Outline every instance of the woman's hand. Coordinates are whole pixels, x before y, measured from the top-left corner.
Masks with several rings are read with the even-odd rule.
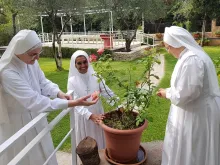
[[[104,119],[104,115],[102,114],[92,114],[89,119],[93,121],[95,124],[99,124],[100,122],[100,121]]]
[[[91,94],[92,100],[92,101],[99,97],[100,91],[96,91]]]
[[[166,98],[166,89],[161,88],[156,92],[157,96],[158,96],[162,98]]]
[[[99,98],[100,97],[98,97],[92,101],[87,101],[87,99],[91,97],[91,95],[87,95],[89,96],[86,96],[79,98],[75,100],[69,100],[68,105],[68,107],[81,106],[89,106],[97,103],[97,102]]]
[[[61,91],[59,91],[57,95],[57,97],[61,99],[72,100],[72,96],[64,93]]]

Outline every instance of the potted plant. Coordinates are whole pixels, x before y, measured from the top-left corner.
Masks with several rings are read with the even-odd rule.
[[[157,39],[162,39],[163,35],[161,33],[157,33],[155,34]]]
[[[220,30],[219,30],[215,32],[215,36],[218,37],[220,37]]]
[[[208,46],[210,42],[211,41],[207,38],[204,38],[203,42],[203,46]]]
[[[197,43],[200,45],[204,46],[208,46],[210,42],[211,41],[207,38],[204,38],[202,42],[202,39],[197,40]]]
[[[194,32],[193,35],[194,39],[199,39],[200,37],[200,33],[198,32]]]
[[[111,98],[110,101],[115,103],[116,109],[105,114],[105,118],[101,124],[100,124],[104,131],[106,140],[106,146],[107,152],[109,157],[116,162],[122,163],[126,163],[131,162],[136,158],[140,145],[141,135],[143,131],[147,126],[148,112],[148,108],[151,102],[154,90],[154,86],[151,80],[152,76],[158,79],[158,76],[151,73],[154,63],[160,63],[157,58],[156,53],[156,49],[151,49],[151,54],[140,60],[137,61],[144,66],[143,76],[140,80],[135,83],[131,84],[132,71],[137,68],[125,68],[123,80],[115,76],[115,72],[114,68],[110,64],[111,59],[104,63],[99,61],[94,63],[96,70],[96,76],[98,77],[99,81],[103,82],[102,77],[105,77],[106,84],[110,82],[118,83],[117,84],[124,92],[123,97],[119,101],[115,98]],[[128,79],[124,78],[127,72]]]
[[[145,51],[148,51],[152,49],[152,48],[153,47],[149,46],[145,48]]]

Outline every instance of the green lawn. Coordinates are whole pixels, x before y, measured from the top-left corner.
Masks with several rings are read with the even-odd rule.
[[[61,71],[57,72],[56,69],[54,60],[49,58],[41,58],[39,61],[41,67],[44,72],[46,77],[50,80],[59,85],[60,89],[66,92],[67,81],[68,75],[69,63],[70,61],[66,59],[63,60],[63,63],[64,71]],[[125,68],[130,68],[135,66],[139,69],[132,71],[132,78],[133,82],[134,82],[139,79],[140,79],[143,71],[143,67],[145,67],[141,64],[137,64],[135,60],[131,62],[112,62],[111,65],[113,69],[114,67],[115,72],[118,77],[125,78],[125,73],[121,70],[125,70]],[[58,144],[68,131],[69,129],[69,116],[67,116],[53,129],[52,134],[55,146]],[[110,87],[119,97],[121,96],[123,92],[119,90],[118,89],[117,84],[116,86],[114,82],[111,82]],[[67,152],[70,148],[70,139],[68,139],[68,140],[62,147],[63,150],[67,150]],[[49,122],[50,121],[61,111],[56,111],[58,112],[51,112],[48,118]],[[105,108],[106,109],[110,110],[111,107],[104,103],[103,104]]]
[[[144,132],[142,136],[142,141],[144,142],[156,140],[163,140],[165,130],[166,122],[169,110],[170,102],[167,100],[159,98],[155,96],[152,101],[152,103],[149,109],[150,116],[153,118],[153,122],[149,122],[148,127]],[[41,67],[45,74],[47,78],[58,84],[61,89],[66,93],[66,88],[68,73],[69,63],[69,59],[64,59],[63,62],[64,71],[57,72],[56,70],[55,63],[53,59],[45,58],[41,58],[39,61]],[[169,87],[170,78],[175,64],[177,60],[163,50],[161,51],[165,56],[165,75],[159,84],[158,88],[164,88]],[[112,66],[117,70],[117,75],[123,79],[124,75],[121,70],[130,66],[136,66],[137,68],[132,75],[134,81],[139,79],[141,75],[143,68],[142,64],[137,64],[134,61],[130,62],[112,62]],[[54,129],[52,132],[55,147],[57,145],[69,130],[69,116],[66,116]],[[219,55],[220,47],[205,47],[205,51],[212,57],[210,58],[216,59]],[[118,90],[117,86],[113,83],[109,85],[116,94],[120,96],[121,94],[120,90]],[[71,144],[69,138],[68,141],[62,146],[62,150],[69,151]],[[51,112],[48,118],[49,121],[55,117],[59,112]],[[220,82],[220,77],[219,80]]]
[[[165,131],[166,123],[168,115],[170,104],[170,103],[168,100],[159,98],[160,97],[154,96],[154,99],[153,99],[149,109],[149,112],[152,118],[153,118],[153,122],[149,122],[148,128],[146,129],[142,135],[142,142],[145,142],[157,140],[163,140]],[[168,54],[163,49],[161,53],[165,54],[165,75],[162,79],[159,85],[156,90],[159,88],[165,88],[169,87],[170,82],[170,78],[174,67],[177,60],[172,56]]]

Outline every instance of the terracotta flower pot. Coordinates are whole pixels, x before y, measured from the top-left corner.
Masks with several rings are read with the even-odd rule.
[[[101,123],[101,127],[103,128],[105,136],[106,144],[107,151],[110,158],[116,162],[123,163],[127,163],[132,161],[136,159],[137,153],[139,149],[141,138],[142,133],[143,131],[147,126],[147,120],[145,120],[144,124],[141,126],[135,129],[131,130],[120,130],[111,128],[107,126],[103,123]]]
[[[193,33],[193,37],[196,39],[200,38],[200,34],[199,33],[195,33],[194,35]]]
[[[157,39],[162,39],[163,35],[161,33],[157,33],[155,34]]]

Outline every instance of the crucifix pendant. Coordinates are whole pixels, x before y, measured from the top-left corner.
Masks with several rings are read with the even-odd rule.
[[[85,91],[87,92],[87,95],[89,91],[90,91],[88,87],[87,88]]]

